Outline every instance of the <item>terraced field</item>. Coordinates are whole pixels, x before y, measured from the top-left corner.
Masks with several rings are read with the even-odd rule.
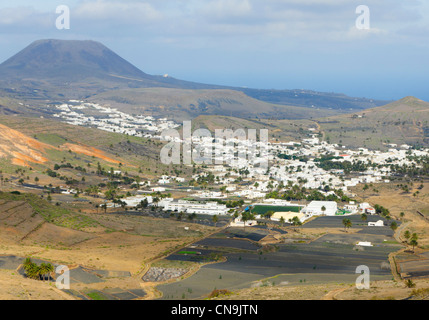
[[[384,241],[393,239],[389,227],[379,227],[380,235],[375,235],[370,233],[351,233],[345,232],[333,234],[327,234],[308,243],[297,241],[290,243],[279,243],[274,245],[262,246],[256,242],[247,239],[228,238],[223,235],[215,235],[189,246],[186,250],[199,251],[199,255],[181,255],[177,252],[171,255],[166,259],[191,261],[196,257],[207,256],[216,253],[221,254],[224,260],[206,265],[193,275],[185,280],[159,286],[158,289],[163,292],[163,299],[193,299],[205,297],[214,289],[227,289],[231,291],[256,286],[273,286],[330,283],[353,283],[356,279],[356,268],[361,265],[365,265],[370,268],[372,280],[390,280],[392,276],[388,259],[390,253],[398,250],[402,246],[391,241]],[[312,228],[328,225],[341,229],[342,217],[332,221],[324,217],[320,217],[307,227]],[[357,247],[356,242],[365,240],[373,241],[374,247]],[[251,236],[254,228],[245,228]]]

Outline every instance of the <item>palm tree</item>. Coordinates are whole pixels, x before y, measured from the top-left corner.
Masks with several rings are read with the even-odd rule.
[[[40,280],[45,281],[45,276],[47,272],[46,264],[44,263],[42,263],[39,267],[39,279],[42,279]]]
[[[212,220],[215,225],[215,228],[218,221],[218,216],[216,215],[215,214],[212,218]]]
[[[242,215],[241,219],[244,223],[244,231],[245,229],[245,225],[247,221],[254,219],[254,215],[249,211],[245,212],[243,212]]]
[[[50,280],[50,275],[53,271],[54,273],[54,266],[52,264],[48,263],[46,267],[46,270],[48,274],[48,280]]]
[[[39,270],[40,276],[41,276],[43,281],[45,280],[46,276],[47,274],[48,276],[48,281],[50,278],[50,274],[53,270],[54,269],[52,265],[48,263],[42,263],[40,266]]]
[[[362,215],[361,213],[361,220],[363,221],[367,221],[367,216],[364,212]]]
[[[303,225],[302,224],[302,223],[298,217],[296,216],[293,217],[293,218],[289,220],[294,227],[299,226]],[[296,228],[293,229],[296,231]]]
[[[281,227],[282,226],[283,228],[285,221],[285,220],[283,216],[280,218]]]
[[[154,206],[157,206],[158,202],[159,204],[160,198],[158,197],[154,197],[153,200]]]
[[[32,263],[32,261],[30,257],[27,257],[24,262],[23,265],[24,269],[26,268],[24,267],[31,265]]]
[[[395,231],[398,227],[396,222],[394,221],[393,221],[390,226],[393,231]]]
[[[408,239],[410,239],[411,235],[410,231],[408,230],[407,229],[404,233],[404,236],[407,242],[408,242]]]
[[[32,262],[30,258],[26,258],[23,264],[23,266],[26,276],[30,279],[36,280],[40,280],[40,268],[37,264]]]
[[[350,219],[348,219],[344,218],[343,221],[342,221],[346,231],[347,231],[348,228],[352,227],[352,223]]]
[[[40,280],[40,268],[37,264],[33,263],[29,265],[28,265],[26,269],[25,270],[27,277],[34,280]]]
[[[418,241],[417,240],[413,238],[412,240],[411,238],[410,245],[414,246],[413,247],[413,251],[414,253],[414,249],[417,245],[418,247]]]
[[[271,220],[272,214],[273,216],[275,212],[271,210],[267,211],[264,215],[264,217],[268,218],[268,220]]]
[[[324,214],[326,210],[326,207],[324,206],[321,207],[322,214]]]
[[[145,199],[141,200],[139,204],[138,203],[137,207],[142,209],[143,212],[143,209],[148,207],[148,201],[145,197]]]

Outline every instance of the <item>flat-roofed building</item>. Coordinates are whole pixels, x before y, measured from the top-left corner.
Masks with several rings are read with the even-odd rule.
[[[320,215],[335,216],[338,208],[336,202],[334,201],[313,201],[302,210],[302,212],[307,216]]]
[[[384,226],[384,224],[383,220],[379,220],[376,222],[368,222],[368,226],[382,226],[380,227]]]
[[[213,215],[223,215],[227,214],[229,210],[226,205],[220,204],[216,202],[212,202],[194,201],[181,200],[175,201],[171,199],[165,199],[157,205],[161,207],[166,211],[173,211],[189,213]]]

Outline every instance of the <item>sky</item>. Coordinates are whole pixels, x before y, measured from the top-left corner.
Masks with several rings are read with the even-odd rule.
[[[352,96],[388,100],[393,100],[412,95],[429,102],[429,1],[425,0],[184,0],[45,0],[1,0],[0,5],[0,62],[4,61],[24,48],[35,40],[46,39],[94,40],[102,43],[145,72],[151,74],[166,74],[179,79],[214,84],[266,89],[303,89],[342,93]],[[57,15],[56,8],[61,5],[70,7],[70,29],[58,30],[56,26]],[[362,13],[355,10],[361,5],[365,5],[369,10],[369,29],[358,28],[356,24]]]

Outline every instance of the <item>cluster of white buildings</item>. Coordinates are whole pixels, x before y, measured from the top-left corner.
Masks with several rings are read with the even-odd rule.
[[[343,170],[331,170],[327,171],[318,167],[314,159],[329,155],[335,157],[332,162],[357,161],[361,161],[364,163],[372,162],[378,165],[409,165],[413,162],[407,159],[408,155],[419,156],[429,155],[428,151],[409,150],[409,146],[405,145],[401,146],[401,149],[390,149],[386,152],[378,151],[373,151],[363,148],[356,150],[349,150],[334,144],[329,144],[326,142],[320,142],[316,136],[310,139],[304,139],[302,143],[296,142],[288,143],[270,144],[269,148],[272,155],[274,164],[270,167],[269,176],[286,184],[290,181],[295,184],[304,181],[303,187],[315,189],[322,188],[327,185],[332,188],[345,190],[346,192],[348,187],[353,187],[360,183],[367,183],[390,182],[385,177],[391,176],[391,171],[389,167],[373,167],[355,177],[345,178]],[[284,154],[292,159],[276,159],[276,154]],[[310,160],[304,162],[297,159],[305,157]]]
[[[197,152],[200,160],[204,160],[213,165],[208,171],[212,171],[216,176],[215,183],[233,188],[227,191],[241,197],[252,199],[262,198],[280,183],[286,186],[290,183],[300,185],[308,189],[318,189],[323,191],[328,185],[330,189],[341,189],[346,193],[349,188],[362,183],[371,183],[388,182],[391,174],[389,167],[371,167],[366,171],[352,177],[345,177],[342,170],[326,170],[319,168],[314,160],[323,156],[331,156],[336,157],[331,161],[361,161],[365,163],[371,162],[380,165],[408,165],[412,163],[407,157],[429,155],[428,150],[421,151],[413,150],[407,145],[389,145],[390,149],[386,152],[369,150],[364,148],[349,150],[342,146],[320,141],[315,134],[301,142],[275,143],[238,139],[234,137],[227,138],[198,135],[194,135],[190,138],[194,147],[190,151],[194,160]],[[160,138],[159,133],[165,130],[179,127],[179,125],[167,119],[155,119],[151,116],[131,115],[112,108],[82,101],[69,101],[68,103],[57,106],[58,112],[55,116],[70,124],[96,127],[103,130],[137,136],[156,138]],[[185,182],[184,178],[166,177],[161,177],[157,183],[162,185],[174,182]],[[235,181],[239,178],[249,182],[246,188],[236,186]],[[279,159],[278,154],[282,154],[291,159]],[[241,170],[246,170],[246,176],[237,172]],[[268,166],[260,165],[266,162],[270,164]],[[305,157],[307,161],[299,161]],[[186,144],[190,141],[180,141]]]
[[[372,151],[365,148],[351,150],[341,146],[320,141],[315,134],[299,142],[280,143],[255,141],[230,137],[226,138],[199,135],[190,137],[191,141],[179,141],[183,143],[192,143],[193,147],[189,150],[192,160],[197,155],[199,160],[208,164],[204,172],[193,176],[194,180],[212,173],[215,177],[214,183],[220,186],[225,186],[222,191],[203,191],[193,195],[202,199],[222,199],[230,195],[236,196],[254,201],[261,201],[270,192],[277,189],[281,193],[295,184],[308,189],[316,189],[326,196],[333,193],[333,189],[340,189],[349,195],[349,188],[362,183],[377,183],[388,182],[391,175],[390,165],[410,165],[414,163],[408,156],[428,156],[429,150],[413,150],[407,145],[389,145],[388,152]],[[57,107],[58,113],[53,115],[70,124],[95,127],[102,130],[143,137],[165,139],[159,135],[164,130],[177,128],[179,125],[167,119],[156,119],[150,116],[132,115],[120,111],[116,109],[82,101],[70,101]],[[167,199],[163,199],[158,205],[165,210],[216,215],[226,214],[228,210],[226,206],[213,202],[201,202]],[[346,176],[343,171],[338,169],[328,170],[319,167],[317,160],[330,155],[333,162],[360,161],[365,164],[372,163],[365,172],[356,173],[352,176]],[[338,209],[336,202],[326,201],[313,201],[299,212],[303,220],[315,215],[335,215]],[[151,187],[151,191],[165,191],[164,185],[172,183],[185,183],[185,178],[170,176],[161,176],[156,186]],[[374,214],[376,210],[366,203],[358,205],[347,204],[344,209],[351,213],[365,213]],[[126,200],[128,206],[132,206],[139,203],[139,198]],[[278,157],[279,154],[285,155],[285,159]]]
[[[349,150],[334,144],[319,141],[314,135],[311,139],[305,139],[301,142],[277,143],[268,143],[268,155],[270,164],[267,170],[262,170],[250,161],[247,162],[241,159],[238,166],[230,165],[228,169],[224,166],[214,166],[206,170],[212,172],[216,177],[215,183],[221,185],[227,185],[235,188],[234,195],[251,199],[264,198],[268,192],[276,189],[280,183],[284,186],[293,185],[299,185],[308,189],[317,189],[326,196],[333,193],[332,189],[339,189],[348,194],[349,188],[364,183],[389,183],[392,173],[389,165],[410,165],[414,163],[408,156],[424,156],[429,155],[429,150],[411,150],[409,146],[403,145],[396,149],[392,148],[385,152],[379,151],[373,151],[363,148],[356,150]],[[324,156],[333,156],[332,162],[359,161],[366,164],[370,163],[383,166],[369,166],[366,171],[357,173],[352,176],[345,177],[343,170],[334,169],[328,170],[319,167],[316,160]],[[234,183],[239,178],[248,184],[244,187],[239,187]],[[247,171],[247,175],[239,174],[237,169]],[[281,154],[285,155],[290,159],[282,159],[277,156]],[[224,153],[230,152],[227,148],[219,150]],[[307,161],[299,161],[303,159]]]
[[[60,119],[68,124],[84,126],[95,127],[104,131],[115,132],[135,136],[150,138],[154,138],[162,131],[178,127],[178,125],[172,121],[165,118],[161,119],[156,119],[151,116],[144,116],[140,115],[134,116],[117,110],[117,109],[104,106],[94,103],[90,103],[72,100],[67,103],[56,106],[58,112],[52,116]]]
[[[158,184],[162,185],[169,184],[175,182],[179,183],[183,183],[187,180],[185,178],[174,176],[170,176],[164,175],[158,180]]]

